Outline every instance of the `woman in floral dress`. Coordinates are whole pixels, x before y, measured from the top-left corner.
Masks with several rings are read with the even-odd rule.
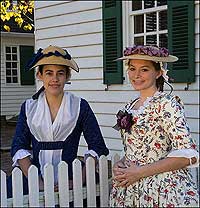
[[[118,60],[126,60],[128,67],[128,76],[132,85],[140,94],[138,98],[130,102],[121,110],[117,113],[117,124],[113,127],[120,131],[123,140],[125,156],[121,160],[114,164],[113,171],[114,175],[110,197],[110,207],[198,207],[198,191],[190,173],[189,169],[198,166],[199,160],[199,155],[196,149],[196,146],[190,134],[188,125],[186,121],[183,104],[179,97],[171,95],[171,93],[163,93],[163,87],[164,83],[168,83],[168,78],[166,74],[166,63],[178,60],[178,58],[169,54],[168,49],[149,46],[134,46],[125,49],[124,56]]]

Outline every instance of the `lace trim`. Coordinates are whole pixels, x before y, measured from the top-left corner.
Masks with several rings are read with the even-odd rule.
[[[139,109],[132,109],[135,104],[139,99],[138,97],[134,102],[132,101],[131,100],[130,104],[125,107],[125,109],[127,112],[132,114],[133,115],[137,115],[142,114],[144,110],[149,104],[153,99],[154,98],[161,95],[163,92],[156,91],[153,96],[147,97],[142,106],[139,107]]]

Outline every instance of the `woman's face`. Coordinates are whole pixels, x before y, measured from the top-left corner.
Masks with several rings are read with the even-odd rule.
[[[161,71],[156,71],[152,62],[153,61],[143,60],[130,60],[128,68],[128,75],[131,83],[135,90],[141,91],[152,90],[156,90],[156,79],[161,76]]]
[[[64,93],[63,92],[64,86],[66,82],[66,77],[67,71],[66,73],[66,68],[65,66],[57,65],[44,65],[43,67],[42,74],[39,72],[38,71],[37,77],[42,81],[45,88],[45,92],[49,95],[57,96]]]

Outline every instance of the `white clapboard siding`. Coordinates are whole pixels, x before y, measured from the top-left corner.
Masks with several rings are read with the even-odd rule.
[[[86,34],[75,36],[74,36],[61,37],[56,39],[55,38],[49,39],[38,40],[38,45],[40,42],[40,44],[42,48],[47,46],[50,45],[56,45],[68,48],[70,53],[70,49],[71,47],[80,46],[85,46],[95,44],[101,44],[102,42],[102,38],[103,38],[101,33],[97,33],[93,34]],[[74,55],[71,53],[72,54],[74,58],[79,56],[77,56],[75,53]],[[83,53],[82,56],[84,55]],[[64,34],[62,35],[64,36]]]
[[[85,80],[102,79],[103,75],[103,73],[102,68],[97,68],[94,67],[90,68],[81,68],[79,73],[77,73],[74,71],[72,71],[71,82],[72,83],[74,82],[72,81],[78,80],[76,81]],[[69,85],[66,85],[66,89],[67,87]]]
[[[37,19],[50,17],[53,16],[69,13],[76,13],[81,11],[90,10],[96,9],[101,7],[101,2],[89,1],[84,1],[84,4],[80,3],[79,1],[75,1],[70,3],[65,1],[60,4],[51,5],[50,7],[49,3],[45,5],[46,6],[42,9],[38,9],[37,5],[39,5],[39,3],[36,3],[36,7],[37,17],[36,17]],[[40,7],[42,6],[40,2]],[[47,6],[49,7],[46,7]]]
[[[43,28],[41,29],[37,28],[36,32],[36,36],[40,37],[40,39],[53,38],[59,37],[62,33],[65,37],[73,35],[73,36],[76,35],[89,34],[102,32],[102,24],[101,20],[97,20],[92,22],[87,22],[80,24],[77,28],[77,25],[65,25],[51,28]]]
[[[27,85],[23,86],[19,84],[6,84],[5,79],[6,81],[5,64],[5,46],[12,46],[27,45],[34,46],[34,35],[32,34],[17,34],[16,32],[15,36],[13,33],[6,34],[2,33],[1,42],[1,94],[1,115],[9,116],[13,116],[19,113],[21,104],[24,100],[29,98],[34,94],[36,90],[36,86],[34,85],[29,86]],[[20,74],[20,71],[17,72]],[[19,79],[20,81],[20,76]]]
[[[102,13],[101,9],[99,8],[92,10],[88,10],[77,13],[66,13],[61,15],[51,16],[53,17],[42,18],[37,20],[37,9],[35,14],[36,16],[36,20],[35,24],[36,28],[40,28],[39,29],[48,27],[48,26],[52,27],[56,27],[60,25],[63,25],[63,23],[66,25],[79,24],[81,23],[93,21],[101,19]]]

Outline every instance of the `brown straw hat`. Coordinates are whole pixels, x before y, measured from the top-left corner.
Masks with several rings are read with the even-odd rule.
[[[115,60],[126,60],[135,59],[148,60],[156,62],[174,62],[178,60],[178,59],[176,56],[170,55],[168,50],[165,48],[164,47],[162,48],[154,46],[136,45],[132,46],[134,47],[126,47],[124,51],[124,56],[117,59]]]
[[[64,49],[60,47],[51,45],[44,49],[40,48],[38,51],[30,61],[26,67],[27,70],[30,70],[38,66],[45,65],[62,65],[67,66],[76,71],[79,72],[79,68],[77,64],[72,58],[70,54]]]

